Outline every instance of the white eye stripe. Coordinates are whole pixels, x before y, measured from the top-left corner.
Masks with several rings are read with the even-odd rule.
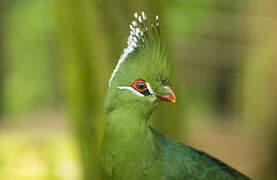
[[[133,88],[128,86],[121,86],[117,88],[121,89],[125,89],[130,91],[136,95],[142,97],[144,97],[144,95],[140,93]]]
[[[137,91],[132,87],[126,86],[120,86],[117,88],[121,89],[125,89],[130,91],[134,94],[141,97],[144,97],[144,95]],[[149,83],[146,82],[147,86],[147,88],[149,91],[151,95],[155,95],[155,94],[152,89]]]

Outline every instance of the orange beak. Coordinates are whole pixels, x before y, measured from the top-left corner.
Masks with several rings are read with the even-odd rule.
[[[168,86],[165,87],[168,89],[169,89],[170,93],[166,95],[162,96],[157,96],[159,99],[171,102],[171,103],[175,103],[176,101],[176,97],[174,93],[170,87]]]

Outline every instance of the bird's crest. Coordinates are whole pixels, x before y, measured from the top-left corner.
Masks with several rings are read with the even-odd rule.
[[[160,42],[160,30],[159,26],[160,26],[159,22],[159,18],[156,14],[155,18],[154,23],[148,23],[147,17],[146,16],[144,12],[142,11],[140,16],[137,12],[134,13],[135,21],[134,19],[130,25],[129,24],[130,30],[130,31],[127,42],[127,46],[128,47],[123,50],[123,54],[121,55],[115,68],[113,71],[109,81],[109,86],[110,86],[117,72],[122,64],[140,48],[145,48],[150,45],[154,43]]]

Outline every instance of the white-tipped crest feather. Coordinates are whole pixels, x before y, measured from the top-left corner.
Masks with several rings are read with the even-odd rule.
[[[145,34],[143,33],[148,31],[148,27],[144,27],[143,24],[146,24],[146,20],[147,18],[144,12],[141,13],[141,15],[140,17],[136,11],[134,14],[135,19],[137,19],[138,20],[138,22],[135,20],[131,22],[130,26],[129,24],[130,32],[127,41],[127,47],[123,50],[123,54],[120,57],[116,66],[111,75],[109,82],[109,86],[110,86],[113,79],[120,66],[131,53],[139,46],[139,42],[144,42],[144,39],[141,37]],[[158,16],[156,16],[156,21],[158,20]],[[151,24],[151,27],[153,27],[153,24]],[[140,27],[138,23],[139,22],[140,23]]]

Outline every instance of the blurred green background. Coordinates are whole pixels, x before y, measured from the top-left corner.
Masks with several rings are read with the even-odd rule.
[[[130,0],[78,0],[0,0],[0,7],[0,180],[63,180],[98,179],[97,153],[103,132],[104,118],[103,103],[110,75],[126,43],[128,32],[128,25],[131,21],[133,12],[144,10],[149,17],[160,14],[161,27],[166,37],[169,57],[173,63],[171,81],[171,85],[177,96],[177,104],[163,103],[153,116],[151,124],[168,136],[207,152],[255,179],[277,180],[277,130],[277,50],[277,2],[273,0],[264,1],[254,0],[144,0],[140,1]]]

